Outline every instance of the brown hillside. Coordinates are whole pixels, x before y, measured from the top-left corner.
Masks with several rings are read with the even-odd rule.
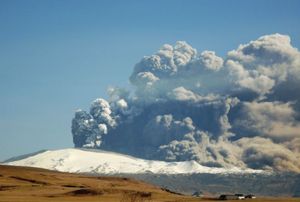
[[[170,193],[161,189],[161,188],[138,181],[126,178],[108,177],[94,177],[76,174],[64,173],[35,168],[22,167],[6,166],[0,165],[0,201],[12,201],[33,202],[37,201],[41,202],[48,201],[73,201],[96,202],[122,201],[126,202],[131,201],[196,201],[198,199]]]
[[[94,177],[83,175],[58,172],[35,168],[8,166],[0,165],[0,202],[52,202],[56,201],[61,202],[71,202],[75,201],[88,202],[110,202],[114,201],[121,202],[170,202],[217,201],[213,199],[205,199],[197,198],[176,194],[152,185],[142,182],[126,178],[108,177]],[[287,199],[271,198],[259,198],[254,200],[245,200],[256,202],[296,201],[300,202],[300,199],[292,198]]]

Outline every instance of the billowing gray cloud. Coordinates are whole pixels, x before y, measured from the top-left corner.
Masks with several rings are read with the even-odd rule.
[[[214,51],[204,51],[200,53],[188,43],[179,40],[174,46],[167,44],[163,45],[154,55],[144,57],[135,66],[129,80],[135,88],[134,93],[121,88],[112,87],[108,89],[109,97],[108,101],[99,98],[92,102],[89,113],[82,110],[76,111],[72,124],[72,131],[75,147],[87,147],[111,150],[149,159],[155,159],[173,161],[195,160],[203,165],[223,167],[237,166],[247,168],[300,172],[300,103],[300,93],[298,92],[300,84],[300,52],[292,46],[289,36],[276,34],[261,37],[229,52],[225,58],[219,57]]]
[[[223,59],[220,57],[216,56],[215,52],[211,51],[203,51],[200,55],[197,62],[197,60],[194,62],[196,66],[198,62],[200,66],[202,66],[207,69],[215,71],[219,71],[222,68],[223,64]]]
[[[106,100],[99,98],[92,102],[90,109],[90,113],[92,116],[97,122],[98,123],[103,123],[111,127],[113,127],[117,124],[116,123],[114,119],[111,115],[112,113],[110,105]],[[119,102],[122,101],[121,99]]]
[[[271,169],[275,168],[282,171],[289,171],[300,172],[300,165],[299,160],[300,158],[299,153],[294,153],[282,144],[277,144],[268,139],[260,137],[256,137],[252,138],[242,138],[237,141],[237,145],[243,149],[242,154],[242,159],[244,163],[248,165],[248,167],[252,168],[256,168]]]
[[[186,88],[182,87],[183,86],[175,88],[168,94],[170,99],[174,99],[180,101],[187,101],[196,103],[197,102],[201,102],[217,100],[219,99],[219,97],[218,95],[210,94],[203,96],[193,92],[193,91],[185,89]]]
[[[265,94],[270,93],[274,86],[285,81],[289,77],[295,77],[299,79],[300,72],[299,68],[300,62],[300,54],[298,50],[291,45],[291,41],[289,36],[277,34],[261,36],[260,38],[247,44],[241,45],[235,50],[228,52],[227,64],[231,73],[234,77],[235,83],[241,87],[250,89],[256,92],[264,95]]]
[[[239,128],[244,128],[250,131],[247,133],[252,133],[252,135],[258,135],[262,136],[267,137],[276,141],[285,141],[300,137],[300,123],[295,119],[296,111],[292,108],[291,103],[284,103],[273,101],[275,102],[244,102],[243,107],[241,111],[244,115],[240,115],[238,120],[234,123],[237,124]]]
[[[255,70],[247,71],[239,62],[231,60],[228,60],[226,64],[233,79],[235,84],[240,87],[249,89],[259,94],[263,95],[269,93],[272,88],[274,87],[275,83],[275,81],[267,76],[262,74],[260,74]]]

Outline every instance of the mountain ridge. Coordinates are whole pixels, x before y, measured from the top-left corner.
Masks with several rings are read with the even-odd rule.
[[[108,176],[133,178],[139,180],[180,193],[191,195],[194,193],[205,193],[213,195],[217,195],[225,193],[241,193],[254,194],[258,196],[295,197],[299,197],[300,189],[300,174],[287,172],[273,172],[257,170],[244,170],[240,168],[233,168],[229,169],[223,168],[215,168],[202,166],[195,161],[175,162],[154,161],[136,158],[128,155],[107,151],[100,150],[78,149],[71,148],[51,151],[47,151],[16,161],[8,162],[3,165],[10,165],[42,168],[52,170],[71,173],[86,174],[90,176]]]
[[[226,173],[263,173],[266,171],[239,168],[235,167],[229,168],[207,167],[200,164],[194,161],[170,162],[150,160],[142,159],[123,154],[101,150],[94,150],[71,148],[55,150],[48,150],[43,152],[35,153],[31,156],[26,156],[22,159],[14,158],[10,158],[14,161],[5,162],[4,165],[28,166],[32,167],[36,167],[66,172],[77,173],[109,174],[118,174],[123,173],[136,174],[145,173],[168,174],[180,174],[203,173],[219,174]]]

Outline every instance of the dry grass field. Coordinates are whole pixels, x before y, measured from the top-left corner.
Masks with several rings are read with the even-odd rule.
[[[123,202],[176,202],[211,201],[215,201],[212,199],[197,198],[175,194],[161,188],[138,181],[126,178],[108,177],[93,177],[84,175],[64,173],[34,168],[6,166],[0,165],[0,202],[71,202],[75,201],[86,202],[110,202],[114,201]],[[286,201],[300,201],[300,199],[290,198],[281,199],[275,198],[267,198],[259,199],[251,200],[251,201],[259,202],[263,201],[267,202]]]

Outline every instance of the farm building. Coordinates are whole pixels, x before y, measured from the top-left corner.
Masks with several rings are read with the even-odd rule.
[[[255,195],[251,194],[244,196],[246,195],[240,194],[233,194],[235,195],[227,194],[222,194],[224,195],[220,195],[219,199],[222,200],[242,200],[247,198],[248,199],[252,199],[256,198]]]

